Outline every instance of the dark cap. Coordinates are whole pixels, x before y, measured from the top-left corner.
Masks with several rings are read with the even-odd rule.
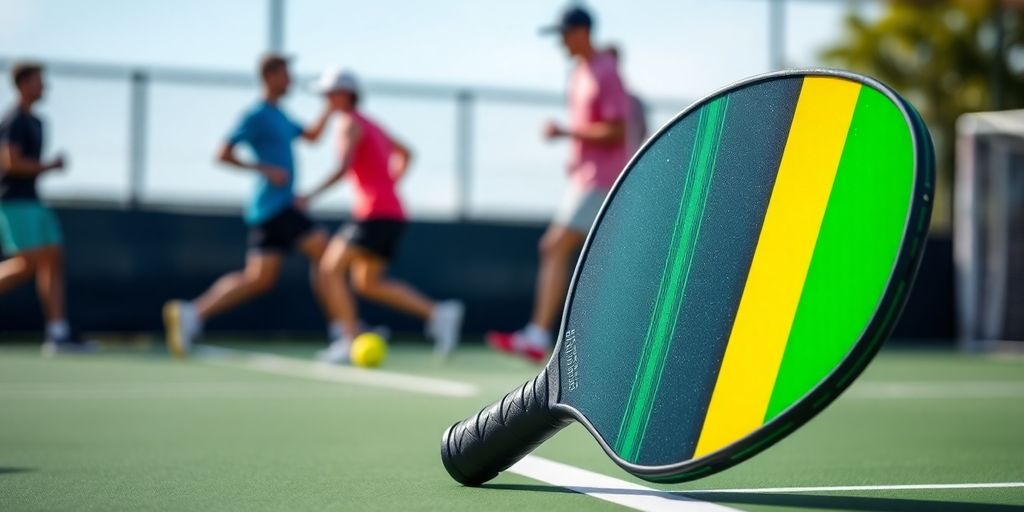
[[[10,71],[10,75],[13,83],[16,87],[25,79],[33,75],[41,73],[43,70],[43,66],[41,63],[32,61],[18,61],[13,64]]]
[[[563,33],[571,29],[583,27],[590,29],[593,25],[593,19],[589,12],[583,8],[578,6],[569,6],[561,15],[554,25],[542,27],[540,31],[543,34]]]
[[[261,77],[269,73],[287,65],[290,59],[283,55],[275,53],[267,53],[262,56],[259,61],[259,70]]]

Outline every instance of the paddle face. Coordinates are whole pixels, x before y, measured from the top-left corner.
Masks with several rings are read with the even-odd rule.
[[[909,104],[881,84],[857,75],[827,71],[775,73],[737,84],[695,104],[659,131],[635,156],[612,191],[588,239],[569,293],[560,341],[548,370],[558,376],[551,409],[581,420],[618,464],[638,476],[657,481],[681,481],[708,475],[750,457],[797,428],[834,399],[867,364],[895,323],[918,265],[931,208],[933,153],[925,127]]]

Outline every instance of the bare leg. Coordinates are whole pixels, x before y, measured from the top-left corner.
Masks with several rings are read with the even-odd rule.
[[[37,262],[36,251],[29,251],[15,255],[8,259],[0,262],[0,295],[22,284],[32,276],[35,271]]]
[[[348,273],[354,254],[350,246],[341,237],[335,237],[329,243],[322,257],[318,275],[320,295],[328,317],[333,322],[339,323],[348,335],[355,335],[358,331],[357,311],[356,304],[348,285]]]
[[[568,284],[569,272],[572,257],[585,241],[584,235],[568,228],[552,224],[540,241],[540,265],[536,285],[534,311],[531,322],[541,328],[550,331],[563,307]]]
[[[46,319],[51,322],[65,320],[65,288],[62,252],[61,248],[57,246],[49,246],[40,249],[36,273],[36,280],[38,295],[43,308]]]
[[[230,273],[222,277],[208,290],[194,301],[197,314],[204,321],[215,315],[221,313],[270,290],[276,282],[279,274],[283,259],[281,255],[274,253],[252,251],[247,257],[246,266],[243,271]]]
[[[352,280],[356,292],[365,297],[419,317],[425,320],[429,319],[434,308],[433,302],[411,287],[399,281],[385,279],[384,274],[388,263],[383,259],[360,249],[353,248],[355,256],[352,266]]]
[[[327,236],[323,231],[318,229],[302,239],[299,245],[299,250],[310,260],[310,283],[316,297],[321,307],[328,319],[332,319],[331,317],[328,300],[325,294],[325,287],[330,285],[326,280],[321,278],[320,267],[325,252],[328,244],[328,240]]]

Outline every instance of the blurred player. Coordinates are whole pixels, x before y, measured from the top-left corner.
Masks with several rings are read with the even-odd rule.
[[[180,357],[186,354],[202,330],[203,324],[212,317],[268,291],[276,284],[285,255],[296,247],[311,260],[314,291],[322,298],[323,290],[316,270],[328,240],[326,231],[313,223],[304,212],[295,207],[293,189],[296,174],[291,142],[298,137],[311,141],[318,139],[331,115],[327,109],[312,126],[305,129],[290,119],[277,105],[288,91],[291,83],[287,60],[279,55],[269,54],[260,61],[260,71],[263,87],[263,98],[245,114],[220,151],[219,160],[232,167],[254,173],[258,180],[258,188],[245,213],[245,220],[249,227],[249,247],[244,270],[225,275],[203,294],[191,302],[171,301],[164,308],[168,347],[173,354]],[[255,162],[242,161],[236,154],[236,145],[246,143],[257,157]]]
[[[65,286],[63,268],[62,233],[56,215],[40,201],[37,190],[37,179],[45,173],[62,170],[66,165],[62,156],[43,163],[44,132],[41,120],[33,114],[32,107],[43,97],[44,87],[41,64],[22,62],[12,66],[12,77],[18,96],[18,102],[4,114],[0,124],[0,244],[9,258],[0,263],[0,294],[35,276],[38,294],[46,320],[45,341],[42,348],[45,355],[60,352],[81,352],[93,349],[94,345],[80,340],[70,327],[65,312]]]
[[[633,92],[627,89],[630,104],[629,109],[629,115],[626,125],[626,150],[629,159],[639,149],[646,140],[648,135],[648,128],[646,119],[647,107],[643,100]],[[621,71],[622,66],[622,53],[620,49],[617,45],[609,45],[606,50],[617,62]]]
[[[342,285],[325,287],[325,299],[331,312],[339,312],[332,319],[337,336],[327,350],[321,352],[320,359],[337,364],[348,363],[351,343],[358,331],[356,305],[348,283],[358,295],[419,317],[426,322],[426,333],[435,340],[435,353],[445,357],[457,346],[463,315],[463,305],[456,301],[434,302],[407,285],[386,276],[387,267],[394,254],[406,224],[406,215],[396,191],[396,182],[402,178],[409,166],[411,154],[408,148],[390,136],[375,122],[359,110],[360,92],[357,80],[351,73],[337,70],[326,70],[316,87],[325,96],[330,107],[340,113],[338,169],[300,202],[307,203],[329,189],[347,174],[351,176],[356,199],[352,223],[344,227],[330,242],[320,267],[323,280]]]
[[[491,332],[486,335],[489,345],[500,351],[520,354],[535,362],[541,362],[546,359],[552,347],[552,330],[563,306],[572,259],[584,241],[608,192],[627,161],[626,134],[626,121],[629,115],[629,99],[618,73],[617,61],[610,53],[596,50],[591,40],[592,16],[581,7],[569,7],[554,26],[542,31],[560,34],[563,45],[575,63],[570,79],[568,95],[569,124],[567,128],[551,121],[545,126],[544,136],[550,140],[568,138],[572,147],[569,167],[570,187],[551,224],[540,242],[540,261],[533,315],[527,327],[513,333]]]

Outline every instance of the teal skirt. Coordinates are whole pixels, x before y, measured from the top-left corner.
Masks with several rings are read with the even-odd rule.
[[[0,202],[0,247],[4,254],[11,255],[38,248],[47,246],[62,245],[63,238],[59,223],[53,211],[37,200],[10,200]]]

